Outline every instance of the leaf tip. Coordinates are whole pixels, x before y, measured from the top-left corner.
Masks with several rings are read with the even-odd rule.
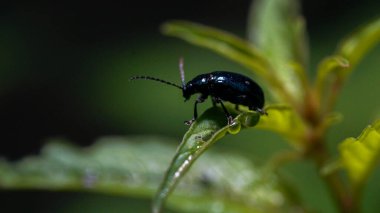
[[[159,28],[160,32],[164,34],[168,34],[168,33],[170,30],[170,22],[163,22],[165,23],[161,24]]]

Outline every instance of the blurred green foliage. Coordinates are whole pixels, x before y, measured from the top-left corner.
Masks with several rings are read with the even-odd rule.
[[[30,189],[93,192],[111,195],[120,195],[145,199],[152,197],[170,160],[171,156],[175,151],[174,147],[166,144],[170,139],[143,136],[134,138],[108,137],[99,139],[93,146],[82,149],[69,144],[65,141],[53,140],[42,150],[40,156],[31,156],[16,163],[0,162],[0,186],[4,189]],[[215,212],[222,210],[232,212],[280,212],[284,209],[296,208],[296,199],[280,181],[276,175],[265,172],[253,165],[249,160],[237,155],[226,155],[224,153],[210,152],[201,158],[188,175],[183,180],[174,194],[169,200],[169,204],[172,209],[185,212],[209,212],[211,208]],[[222,207],[217,205],[222,201]],[[64,212],[64,208],[59,210]]]
[[[186,71],[187,79],[210,70],[234,70],[249,73],[247,68],[228,61],[207,51],[173,39],[156,35],[129,38],[127,42],[115,45],[88,50],[87,56],[79,67],[84,71],[74,75],[74,82],[65,88],[75,95],[81,118],[93,118],[92,122],[106,124],[116,128],[121,132],[129,134],[158,134],[178,139],[164,141],[170,144],[178,144],[187,127],[182,125],[182,121],[191,118],[192,104],[183,103],[180,92],[157,84],[128,82],[129,77],[138,74],[148,74],[179,83],[179,76],[176,63],[180,55],[186,59]],[[327,134],[326,143],[332,156],[338,156],[338,143],[349,136],[358,136],[363,128],[380,116],[380,100],[376,91],[380,91],[378,65],[379,47],[375,47],[357,66],[342,90],[334,109],[344,115],[344,120],[333,126]],[[294,189],[305,207],[320,212],[337,212],[335,205],[328,196],[328,189],[311,162],[307,161],[297,161],[280,168],[281,174]],[[282,137],[257,129],[250,131],[244,131],[232,137],[222,138],[220,143],[212,149],[226,156],[235,153],[261,165],[268,161],[277,150],[292,150]],[[1,55],[1,95],[21,86],[29,85],[30,81],[41,82],[45,79],[53,79],[51,85],[62,76],[53,71],[36,75],[28,72],[29,60],[18,61],[11,55],[25,55],[25,43],[12,28],[3,28],[3,32],[8,30],[13,42],[9,43],[2,42],[3,48],[10,51],[3,51]],[[311,55],[309,67],[317,67],[317,63],[326,55],[332,54],[339,38],[352,30],[358,24],[368,20],[356,13],[339,24],[333,24],[324,32],[311,32]],[[154,193],[151,188],[141,199],[131,199],[123,206],[124,199],[82,194],[67,194],[71,199],[59,209],[63,212],[84,211],[79,207],[88,202],[88,212],[99,211],[108,203],[117,200],[117,208],[133,209],[138,208],[145,212],[150,209],[150,201],[146,199]],[[379,167],[374,167],[375,171],[364,188],[362,202],[363,212],[375,212],[380,207],[377,199],[380,189],[377,180],[379,176]],[[17,178],[6,176],[16,172],[22,178],[27,178],[17,166],[12,170],[7,163],[2,162],[2,168],[11,169],[0,176],[17,182]],[[30,187],[55,189],[45,179]],[[164,170],[162,167],[154,180],[157,185]],[[174,155],[174,150],[172,146],[169,151],[162,154],[167,157]],[[272,92],[262,80],[258,79],[268,94]],[[205,111],[211,104],[206,103],[200,106],[200,111]],[[145,191],[140,188],[130,195],[134,197]],[[315,76],[315,70],[310,69],[307,76]],[[17,183],[12,187],[17,188],[29,187]],[[210,163],[199,161],[194,165],[203,164],[207,167]],[[51,61],[52,70],[60,66]],[[25,166],[26,172],[33,172],[30,166]],[[240,29],[233,28],[237,34],[243,34]],[[169,157],[165,163],[159,165],[165,167],[169,164]],[[79,167],[75,172],[80,173],[85,171]],[[80,160],[71,162],[76,166]],[[103,205],[92,204],[105,201]],[[187,187],[185,193],[192,189]],[[273,97],[269,102],[275,102]],[[109,170],[103,174],[110,174]],[[246,162],[238,157],[239,161]],[[61,172],[59,167],[57,175]],[[63,59],[66,53],[62,53]],[[70,157],[66,159],[76,160]],[[128,194],[128,190],[122,191]],[[135,201],[141,201],[134,205]],[[157,147],[153,146],[155,152]]]

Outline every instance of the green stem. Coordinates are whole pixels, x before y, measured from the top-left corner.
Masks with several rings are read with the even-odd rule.
[[[303,116],[305,120],[309,125],[309,130],[306,137],[304,144],[307,144],[305,156],[306,156],[314,160],[318,171],[322,170],[330,158],[331,158],[325,145],[325,139],[327,126],[326,125],[324,113],[321,113],[320,103],[315,98],[316,93],[309,89],[310,96],[307,97],[305,101],[305,108]],[[340,213],[354,213],[359,212],[359,202],[357,198],[354,194],[352,190],[345,184],[338,172],[334,172],[327,175],[321,175],[322,178],[327,185],[333,198],[339,209]]]
[[[354,196],[352,192],[342,179],[338,172],[334,172],[325,176],[321,176],[328,187],[341,213],[355,213],[359,212],[359,202]],[[319,143],[319,147],[314,159],[317,166],[318,171],[321,171],[329,157],[326,148],[323,143]]]
[[[340,213],[352,213],[360,211],[358,201],[354,195],[353,191],[345,184],[339,173],[335,172],[325,175],[320,172],[331,158],[326,146],[326,133],[328,126],[326,121],[326,111],[322,107],[322,103],[317,90],[310,86],[306,91],[304,101],[303,110],[301,111],[301,115],[308,126],[308,129],[306,133],[302,144],[305,144],[305,151],[304,156],[311,159],[315,162],[318,171],[321,175],[321,177],[328,187],[333,198],[338,208]],[[329,112],[331,110],[337,95],[337,91],[334,91],[329,101],[330,105],[328,108]]]

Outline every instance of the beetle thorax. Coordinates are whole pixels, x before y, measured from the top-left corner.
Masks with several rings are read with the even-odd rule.
[[[208,76],[205,74],[203,74],[196,77],[190,81],[184,86],[183,91],[183,97],[187,100],[194,94],[199,93],[203,94],[207,94],[208,92]]]

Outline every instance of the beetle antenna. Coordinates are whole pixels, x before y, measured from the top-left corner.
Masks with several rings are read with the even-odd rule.
[[[185,88],[186,84],[185,79],[185,74],[183,66],[184,68],[184,62],[183,57],[180,57],[179,62],[179,67],[181,80],[182,84],[182,88]]]
[[[180,86],[171,82],[170,82],[160,79],[148,76],[134,76],[129,79],[130,80],[134,80],[138,79],[151,80],[156,81],[167,84],[168,85],[170,85],[178,88],[182,90],[184,88]]]

